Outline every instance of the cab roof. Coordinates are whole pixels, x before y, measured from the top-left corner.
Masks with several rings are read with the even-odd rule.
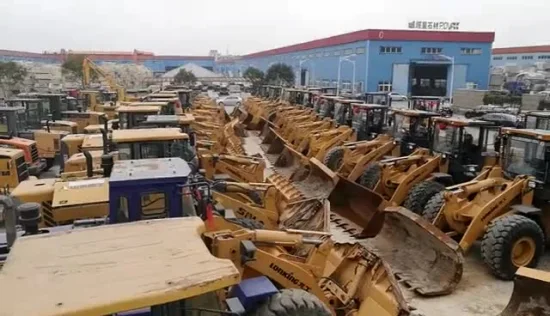
[[[62,120],[54,120],[56,121],[50,120],[41,120],[41,124],[45,126],[46,126],[46,122],[47,123],[52,126],[68,126],[72,127],[77,126],[77,123],[72,121]]]
[[[129,106],[165,106],[169,105],[169,102],[163,101],[160,101],[156,102],[132,102],[126,105]]]
[[[137,180],[165,179],[187,177],[191,172],[188,164],[182,159],[178,157],[172,158],[160,158],[131,160],[120,160],[115,162],[110,178],[110,183],[120,183],[124,184],[126,181]]]
[[[24,154],[23,150],[12,148],[4,147],[0,146],[0,157],[15,158],[21,156],[25,155]]]
[[[143,123],[148,124],[189,124],[193,122],[195,117],[191,114],[184,114],[182,115],[148,115],[146,119]]]
[[[463,118],[453,117],[436,117],[435,119],[434,117],[434,122],[440,122],[455,126],[496,126],[495,122],[480,120],[467,119]]]
[[[90,110],[84,111],[69,110],[67,111],[63,111],[60,113],[65,114],[82,114],[99,115],[97,116],[105,115],[105,113],[104,112],[94,111],[88,111]]]
[[[150,98],[149,101],[152,102],[174,102],[179,101],[179,98],[170,96],[171,97],[160,97]]]
[[[386,105],[375,104],[361,103],[352,103],[353,108],[354,107],[370,109],[388,109],[390,108]]]
[[[170,98],[177,97],[178,93],[174,91],[164,92],[160,91],[162,92],[152,93],[147,95],[146,97],[157,98]]]
[[[21,106],[17,106],[11,107],[3,105],[0,105],[0,112],[16,112],[25,111],[26,109],[26,108]]]
[[[185,139],[189,139],[189,135],[182,133],[180,128],[151,128],[149,129],[142,129],[120,130],[113,130],[112,135],[112,140],[117,143],[131,142],[142,141],[155,141],[170,140]]]
[[[4,101],[6,102],[42,102],[42,100],[37,98],[26,98],[20,97],[22,98],[11,98]]]
[[[531,138],[533,138],[544,141],[550,141],[550,131],[548,130],[536,129],[527,129],[507,128],[503,128],[501,132],[507,135],[514,135],[525,136]]]
[[[406,109],[393,109],[393,112],[396,113],[401,114],[405,116],[427,117],[437,117],[441,116],[441,114],[434,112],[420,110]]]
[[[116,108],[116,112],[122,113],[126,113],[130,112],[135,113],[133,112],[143,113],[160,112],[160,106],[120,106]]]
[[[532,111],[524,113],[526,114],[524,115],[528,116],[532,116],[539,117],[550,118],[550,111]]]
[[[235,285],[241,281],[239,271],[230,260],[216,258],[210,253],[200,235],[205,229],[204,222],[198,217],[185,217],[154,220],[145,220],[117,225],[105,225],[83,229],[74,229],[19,238],[13,247],[0,275],[0,302],[4,315],[109,315],[196,297]],[[31,297],[37,298],[33,304],[15,304]]]

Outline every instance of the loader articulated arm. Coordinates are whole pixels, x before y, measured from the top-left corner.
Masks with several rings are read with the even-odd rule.
[[[247,156],[219,155],[214,154],[208,155],[209,154],[201,156],[201,164],[203,169],[204,167],[206,174],[206,178],[213,179],[216,174],[225,174],[229,175],[231,179],[244,182],[260,183],[264,181],[264,171],[266,166],[264,160],[259,158]]]
[[[388,272],[390,268],[382,261],[359,244],[336,244],[323,233],[312,231],[289,231],[241,230],[232,232],[228,231],[205,233],[207,244],[211,244],[211,252],[218,258],[231,259],[245,279],[249,276],[264,275],[283,288],[303,289],[316,296],[332,310],[333,314],[352,315],[363,315],[370,311],[376,311],[376,315],[385,316],[395,316],[408,315],[409,309],[396,281]],[[313,245],[307,257],[296,257],[285,250],[305,244]],[[308,239],[303,235],[314,236]]]

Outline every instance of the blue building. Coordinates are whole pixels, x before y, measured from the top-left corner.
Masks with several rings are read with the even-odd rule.
[[[550,45],[545,45],[541,46],[510,47],[506,48],[497,48],[493,49],[493,53],[491,65],[494,67],[498,67],[510,65],[514,65],[524,67],[532,66],[539,62],[550,63]]]
[[[254,67],[265,71],[274,63],[283,63],[295,68],[297,85],[311,85],[327,87],[336,86],[340,77],[341,88],[358,92],[392,91],[408,95],[428,95],[449,96],[451,90],[467,88],[487,89],[488,85],[492,45],[495,34],[491,32],[454,32],[407,30],[380,30],[369,29],[255,53],[243,56],[231,62],[217,63],[216,68],[217,72],[240,74],[248,67]]]

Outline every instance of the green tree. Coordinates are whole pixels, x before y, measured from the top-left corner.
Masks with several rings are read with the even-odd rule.
[[[7,91],[15,88],[16,84],[22,83],[27,75],[27,71],[26,68],[14,62],[0,62],[0,83],[4,92],[4,97],[7,97]]]
[[[71,75],[78,79],[83,79],[83,62],[86,57],[85,55],[77,54],[70,54],[62,65],[62,75]],[[92,72],[91,76],[93,77],[96,74]]]
[[[278,63],[273,65],[267,70],[265,78],[267,82],[274,84],[293,85],[295,80],[295,75],[292,67],[286,64]]]
[[[192,84],[196,82],[197,80],[196,76],[190,71],[184,70],[186,69],[181,69],[174,77],[174,82],[180,84]]]
[[[265,74],[260,70],[256,68],[252,67],[248,67],[243,73],[243,77],[247,79],[254,85],[260,85],[263,83]]]

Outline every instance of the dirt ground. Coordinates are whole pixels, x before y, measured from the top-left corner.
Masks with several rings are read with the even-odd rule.
[[[504,309],[508,302],[513,290],[513,282],[503,281],[497,279],[491,275],[484,264],[480,254],[479,244],[475,244],[465,258],[465,262],[463,276],[461,281],[453,293],[445,296],[428,298],[420,296],[404,287],[402,289],[411,307],[415,309],[411,315],[418,316],[464,316],[481,315],[496,316]],[[350,240],[348,235],[339,228],[332,224],[331,231],[335,240],[345,242]],[[547,253],[540,263],[538,268],[545,270],[550,270],[550,253]]]

